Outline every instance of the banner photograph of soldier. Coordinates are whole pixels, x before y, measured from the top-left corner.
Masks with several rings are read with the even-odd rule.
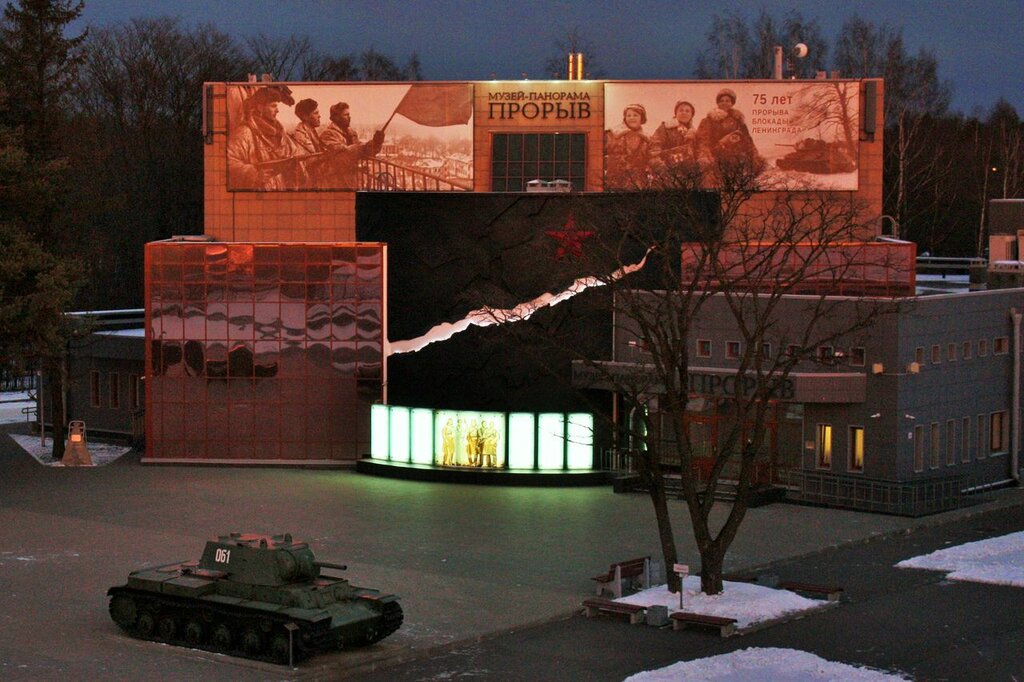
[[[857,82],[829,81],[795,83],[782,81],[734,83],[691,82],[669,83],[613,83],[605,84],[605,189],[632,189],[672,185],[682,177],[696,177],[708,188],[716,185],[716,169],[725,164],[745,164],[758,171],[758,181],[767,188],[854,190],[858,188],[859,94]]]
[[[461,467],[494,468],[504,468],[504,453],[505,415],[501,413],[457,412],[443,411],[436,414],[435,431],[439,440],[435,445],[434,465]]]
[[[227,186],[232,191],[339,190],[464,191],[472,190],[472,83],[424,84],[305,84],[261,83],[228,85]]]

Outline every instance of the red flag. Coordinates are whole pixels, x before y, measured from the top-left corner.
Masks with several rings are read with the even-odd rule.
[[[473,114],[473,92],[471,84],[456,83],[452,84],[412,84],[394,112],[424,126],[439,127],[468,123]]]

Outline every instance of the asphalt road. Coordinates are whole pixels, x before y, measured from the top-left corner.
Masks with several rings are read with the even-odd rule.
[[[701,631],[632,626],[619,619],[574,617],[549,624],[491,638],[435,656],[390,667],[356,678],[361,680],[399,682],[417,680],[621,680],[634,673],[663,667],[679,661],[712,656],[749,647],[781,647],[808,651],[829,660],[883,669],[920,680],[1024,680],[1024,589],[947,580],[942,572],[896,569],[896,562],[948,546],[1024,530],[1024,512],[1020,508],[1002,510],[823,552],[795,561],[781,561],[770,568],[784,580],[833,583],[845,587],[840,606],[745,635],[725,639]]]

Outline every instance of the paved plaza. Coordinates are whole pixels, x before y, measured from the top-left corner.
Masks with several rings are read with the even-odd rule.
[[[132,452],[108,466],[74,469],[41,466],[0,431],[0,632],[0,678],[7,680],[105,678],[128,679],[278,679],[350,677],[500,633],[567,617],[594,588],[589,578],[611,562],[643,554],[659,554],[650,500],[639,494],[614,494],[610,488],[511,488],[402,481],[371,477],[346,470],[142,466]],[[105,590],[139,567],[198,557],[207,538],[233,531],[292,534],[309,542],[320,559],[347,563],[351,582],[399,594],[406,616],[404,627],[374,647],[317,656],[295,670],[203,652],[138,641],[125,636],[108,617]],[[727,570],[740,571],[840,545],[1024,502],[1022,490],[994,492],[976,507],[920,520],[783,504],[751,509],[730,554]],[[683,562],[700,565],[681,501],[670,503]],[[818,580],[828,582],[841,578],[825,565]],[[23,424],[0,427],[6,431],[23,431]]]

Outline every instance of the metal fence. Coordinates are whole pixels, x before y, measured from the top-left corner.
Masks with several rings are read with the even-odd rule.
[[[960,508],[965,503],[963,491],[970,486],[970,476],[956,475],[912,481],[895,481],[823,472],[797,470],[788,472],[787,476],[790,487],[786,499],[836,507],[914,517]]]
[[[0,371],[0,392],[26,391],[35,389],[37,385],[37,375],[34,373],[29,374],[15,373],[6,369]]]

